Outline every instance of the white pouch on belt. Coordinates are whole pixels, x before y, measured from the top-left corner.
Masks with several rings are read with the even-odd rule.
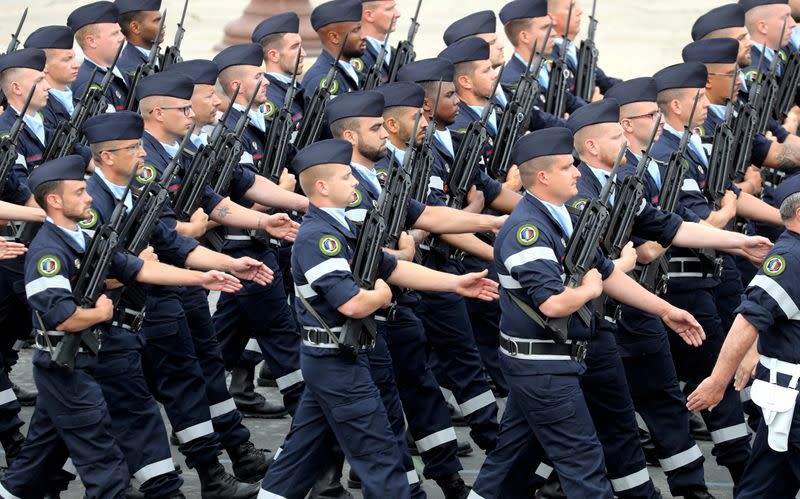
[[[752,401],[762,409],[765,423],[768,427],[768,443],[770,448],[778,452],[786,452],[788,448],[788,440],[795,408],[799,392],[796,389],[800,375],[800,366],[794,366],[794,373],[789,369],[779,371],[792,376],[789,387],[783,387],[777,384],[777,368],[780,361],[762,356],[760,362],[770,370],[770,381],[754,380],[750,392]],[[788,364],[782,363],[782,367]]]

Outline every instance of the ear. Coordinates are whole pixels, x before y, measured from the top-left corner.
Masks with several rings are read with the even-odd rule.
[[[631,120],[627,119],[621,119],[620,123],[625,133],[632,133],[633,129],[631,125]]]
[[[597,156],[599,151],[598,148],[598,143],[594,139],[588,138],[584,143],[584,150],[588,153],[594,156]]]
[[[676,99],[674,99],[670,102],[669,107],[670,110],[673,114],[680,115],[682,111],[682,107],[680,101]]]
[[[424,114],[431,114],[433,110],[434,100],[434,99],[427,97],[425,97],[423,103],[422,109]]]
[[[315,189],[317,193],[327,197],[329,193],[328,185],[327,182],[321,179],[317,179],[314,185]]]
[[[141,26],[139,22],[134,20],[129,25],[129,33],[137,35],[141,34]]]
[[[705,85],[706,93],[708,93],[712,87],[711,86],[711,81],[709,76]]]
[[[265,59],[269,62],[275,64],[279,62],[280,58],[280,55],[277,49],[270,49],[266,52]]]
[[[374,13],[373,11],[369,9],[365,9],[362,13],[362,19],[368,23],[370,23],[374,22],[375,18]]]
[[[334,30],[329,30],[326,36],[327,36],[328,42],[333,45],[337,46],[341,45],[341,38],[338,32]]]
[[[354,146],[357,145],[358,139],[358,135],[352,130],[349,129],[344,131],[342,135],[342,139],[347,141],[354,145]]]
[[[537,182],[544,185],[548,185],[549,181],[546,170],[538,170],[536,174],[536,178]]]
[[[460,87],[466,89],[472,89],[472,81],[470,77],[466,75],[459,75],[457,78],[457,82]]]
[[[389,133],[397,134],[399,131],[399,123],[394,116],[390,116],[385,118],[383,126]]]

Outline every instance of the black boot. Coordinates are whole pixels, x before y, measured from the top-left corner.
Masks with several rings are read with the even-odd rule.
[[[25,441],[25,437],[17,429],[5,435],[0,436],[0,444],[2,444],[5,454],[6,463],[9,467],[16,457],[17,457],[21,450]]]
[[[710,494],[706,487],[695,489],[689,491],[680,496],[686,499],[715,499],[713,495]]]
[[[709,431],[706,426],[704,421],[698,413],[690,412],[689,423],[691,437],[696,441],[711,441],[711,436]]]
[[[435,480],[444,493],[445,499],[466,499],[469,494],[471,489],[465,483],[458,473],[454,473],[445,477],[436,478]]]
[[[260,481],[264,476],[269,464],[269,462],[263,451],[256,449],[253,443],[249,441],[237,446],[226,448],[232,463],[233,470],[236,477],[244,482],[253,483]]]
[[[38,391],[30,391],[22,388],[14,383],[12,383],[12,389],[17,399],[22,406],[34,406],[38,395]]]
[[[271,372],[267,363],[263,362],[259,371],[257,381],[257,385],[261,387],[277,387],[277,384]]]
[[[269,403],[263,396],[255,392],[255,387],[253,381],[255,366],[248,367],[235,367],[232,371],[232,375],[230,389],[231,394],[237,407],[244,417],[260,418],[265,419],[273,419],[282,418],[288,414],[288,411],[281,405]]]
[[[547,480],[544,486],[541,487],[535,494],[536,499],[565,499],[567,497],[562,488],[557,474],[554,471]]]
[[[213,461],[206,463],[197,465],[196,470],[201,483],[201,495],[202,499],[255,499],[259,493],[260,485],[256,484],[251,484],[239,481],[233,476],[227,473],[218,460],[214,459]]]
[[[314,485],[309,496],[310,499],[352,499],[353,496],[342,486],[341,482],[344,459],[344,455],[337,445],[331,451],[327,462],[323,472]]]

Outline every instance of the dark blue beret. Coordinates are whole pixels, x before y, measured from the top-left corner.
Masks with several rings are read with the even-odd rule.
[[[364,117],[371,117],[376,118],[382,116],[384,108],[384,95],[376,91],[360,91],[346,93],[338,96],[327,104],[325,112],[328,123],[333,123],[336,121],[347,118]]]
[[[788,4],[788,0],[739,0],[738,4],[739,3],[746,12],[753,8],[765,5],[778,4]]]
[[[513,164],[519,165],[536,158],[545,156],[566,155],[571,155],[573,151],[573,134],[568,128],[560,127],[552,127],[538,130],[523,136],[517,140],[513,147],[511,160]]]
[[[144,131],[144,124],[142,116],[135,112],[129,111],[120,111],[112,113],[103,113],[92,117],[87,120],[83,126],[83,130],[89,144],[92,144],[115,140],[124,140],[141,139]]]
[[[490,10],[485,10],[474,13],[460,19],[451,24],[445,31],[443,37],[444,42],[448,46],[461,39],[479,34],[496,32],[496,17],[494,12]]]
[[[410,81],[414,82],[437,81],[441,80],[447,82],[452,82],[454,78],[454,64],[445,58],[432,58],[412,62],[402,66],[397,74],[397,81]]]
[[[328,139],[312,143],[298,152],[292,161],[291,167],[294,172],[298,174],[311,167],[324,164],[340,164],[349,165],[352,158],[353,146],[350,142],[340,139]]]
[[[481,38],[471,37],[459,41],[452,44],[439,53],[438,57],[448,60],[454,65],[465,62],[487,60],[490,55],[490,48],[487,42]]]
[[[256,43],[260,43],[264,38],[270,35],[280,33],[299,33],[299,18],[297,14],[293,12],[287,12],[272,16],[260,22],[256,27],[250,39]]]
[[[119,15],[120,15],[132,12],[143,11],[160,11],[161,7],[161,0],[115,0],[115,4],[118,10]]]
[[[240,65],[261,66],[264,58],[263,50],[259,44],[255,43],[246,43],[231,46],[224,49],[213,58],[213,62],[217,65],[220,72],[229,67]]]
[[[374,90],[380,92],[384,97],[384,108],[397,107],[410,107],[417,108],[422,107],[425,96],[425,91],[419,84],[412,82],[395,82],[382,85]]]
[[[25,48],[4,55],[0,55],[0,72],[12,68],[28,68],[40,71],[43,71],[46,61],[46,56],[44,50],[37,48]]]
[[[504,25],[514,20],[521,19],[543,17],[548,16],[547,0],[514,0],[503,7],[499,13],[499,18]]]
[[[705,87],[707,80],[707,70],[704,64],[699,62],[693,61],[672,65],[659,71],[653,76],[656,81],[658,92],[671,89],[688,88],[701,88]]]
[[[195,85],[201,84],[210,85],[215,85],[219,71],[215,62],[203,59],[195,59],[169,65],[163,72],[177,71],[190,77],[193,81]]]
[[[184,74],[178,74],[166,72],[160,72],[141,79],[136,89],[136,97],[140,100],[150,96],[163,96],[172,97],[180,99],[190,100],[192,96],[194,88],[194,82],[190,77]]]
[[[605,94],[604,98],[612,98],[616,100],[620,106],[636,102],[656,102],[658,91],[655,79],[651,77],[641,77],[618,83],[610,88]]]
[[[46,162],[35,168],[28,176],[28,184],[31,191],[35,191],[37,187],[46,182],[52,181],[71,180],[84,180],[86,169],[86,161],[81,155],[68,155],[51,161]]]
[[[342,22],[357,22],[361,20],[362,14],[362,4],[360,0],[334,0],[318,5],[312,12],[310,19],[313,28],[316,32],[321,28],[330,24]]]
[[[735,3],[731,3],[713,9],[698,18],[692,27],[691,34],[693,40],[699,40],[716,30],[734,27],[744,27],[745,23],[745,12],[741,5]]]
[[[737,62],[739,49],[739,43],[736,39],[730,38],[715,38],[713,39],[704,39],[693,42],[684,47],[682,51],[682,55],[684,62],[696,61],[706,64],[731,64]]]
[[[94,24],[117,23],[119,15],[116,5],[108,1],[98,1],[80,7],[76,9],[68,16],[67,25],[75,32],[87,25]]]
[[[572,113],[566,123],[567,126],[574,134],[583,128],[588,126],[605,123],[619,123],[619,104],[615,99],[609,98],[604,99],[588,104],[577,109]]]
[[[74,41],[74,33],[69,27],[60,25],[52,25],[39,28],[30,34],[25,42],[25,47],[45,49],[72,49]]]

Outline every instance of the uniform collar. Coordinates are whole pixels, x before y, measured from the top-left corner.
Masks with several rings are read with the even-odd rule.
[[[84,56],[84,60],[93,65],[98,67],[100,73],[107,73],[107,67],[99,65],[90,58],[88,56]],[[112,71],[115,76],[124,81],[126,81],[121,71],[117,65],[115,65]]]
[[[455,153],[451,134],[448,129],[442,130],[435,129],[434,134],[437,139],[446,150],[452,158]]]
[[[65,90],[61,90],[53,88],[49,89],[50,97],[57,99],[66,109],[71,115],[74,109],[73,94],[71,89],[68,85]]]
[[[284,74],[275,72],[268,72],[267,75],[271,76],[271,77],[280,82],[287,85],[291,83],[292,79],[292,78]]]
[[[365,166],[358,164],[354,162],[351,162],[351,166],[358,174],[369,182],[376,192],[381,193],[381,186],[374,168],[369,168]]]
[[[101,168],[95,168],[94,174],[98,176],[106,186],[112,194],[115,200],[120,201],[125,194],[125,199],[123,203],[128,211],[132,210],[133,202],[131,191],[127,189],[127,186],[120,186],[113,183],[105,177]]]
[[[383,47],[383,40],[379,40],[371,37],[365,37],[368,45],[374,51],[376,58],[380,53]],[[384,59],[384,64],[388,65],[391,64],[391,50],[387,49]]]
[[[85,237],[83,232],[79,227],[74,230],[67,229],[67,228],[57,225],[50,216],[46,217],[46,222],[48,222],[58,229],[57,231],[68,244],[75,250],[81,253],[85,252],[86,244]]]
[[[264,115],[255,109],[251,109],[247,111],[250,123],[261,131],[266,133],[266,123]],[[245,108],[243,104],[235,103],[233,105],[234,109],[238,110],[241,112],[245,112]]]
[[[45,143],[45,130],[43,118],[39,112],[37,112],[32,116],[26,113],[23,117],[23,122],[44,146]],[[18,117],[21,112],[12,106],[11,106]]]
[[[401,150],[392,144],[390,140],[387,138],[386,143],[389,152],[388,157],[389,163],[391,166],[392,159],[395,158],[398,163],[401,164],[403,163],[406,152],[405,150]]]
[[[355,239],[356,235],[354,230],[348,221],[346,217],[344,217],[344,224],[332,215],[325,210],[327,209],[318,207],[312,204],[309,204],[309,208],[307,216],[322,218],[327,223],[341,231],[347,238]]]
[[[525,190],[524,198],[533,205],[539,207],[540,210],[546,213],[556,227],[561,231],[563,235],[570,236],[573,229],[571,218],[565,205],[559,206],[542,200],[534,195],[530,191]]]

